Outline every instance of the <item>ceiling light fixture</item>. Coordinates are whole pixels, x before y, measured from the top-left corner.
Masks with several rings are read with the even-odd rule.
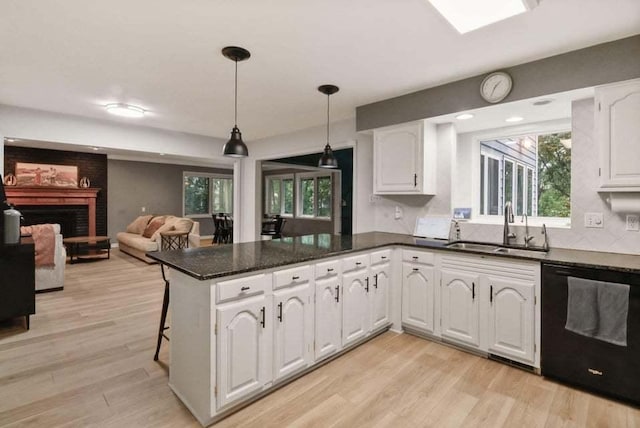
[[[470,119],[474,117],[474,115],[470,113],[462,113],[464,114],[460,114],[455,117],[458,120],[466,120]]]
[[[105,108],[108,113],[123,117],[132,118],[139,118],[144,117],[146,111],[140,107],[122,103],[113,103],[105,105]]]
[[[222,49],[222,54],[227,58],[235,62],[235,109],[234,124],[229,141],[223,146],[223,155],[231,157],[248,157],[248,149],[242,138],[241,133],[237,125],[238,84],[237,81],[238,62],[246,60],[250,57],[250,52],[244,48],[232,46],[229,46]]]
[[[438,11],[459,33],[463,34],[508,18],[525,12],[534,8],[538,5],[539,0],[485,0],[481,1],[475,0],[428,0]]]
[[[515,122],[519,122],[523,120],[523,117],[517,116],[513,116],[506,119],[505,120],[505,121],[510,123]]]
[[[326,95],[327,95],[327,142],[325,147],[324,152],[321,156],[318,163],[318,167],[330,169],[334,169],[338,168],[338,164],[337,160],[334,155],[331,147],[329,142],[330,140],[330,95],[331,95],[339,91],[338,87],[334,85],[326,84],[318,87],[318,91]]]

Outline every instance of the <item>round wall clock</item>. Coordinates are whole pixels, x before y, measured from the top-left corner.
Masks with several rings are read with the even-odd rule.
[[[484,100],[490,103],[496,103],[502,101],[510,92],[512,88],[512,79],[510,75],[505,72],[494,72],[486,76],[483,80],[480,86],[480,94]]]

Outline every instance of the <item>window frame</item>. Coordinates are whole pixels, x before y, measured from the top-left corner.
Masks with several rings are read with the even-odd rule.
[[[334,182],[332,173],[322,172],[310,172],[306,173],[299,173],[295,174],[296,180],[295,186],[296,218],[320,220],[321,221],[332,221],[333,217],[333,190]],[[330,208],[330,212],[329,216],[318,216],[318,178],[329,178],[330,186],[330,197],[331,201]],[[303,214],[302,198],[303,198],[301,186],[302,186],[302,181],[310,178],[313,179],[313,187],[314,191],[313,204],[313,215]]]
[[[295,176],[292,172],[291,174],[283,174],[265,175],[265,187],[264,189],[265,193],[264,204],[265,202],[264,211],[266,215],[280,215],[281,217],[292,218],[294,217],[296,201],[296,195]],[[274,213],[270,212],[272,195],[270,192],[270,182],[273,180],[280,180],[280,213]],[[285,199],[284,184],[285,180],[291,180],[293,183],[293,209],[291,213],[285,213]]]
[[[482,156],[487,156],[482,151],[482,142],[504,139],[514,139],[535,136],[537,145],[539,136],[560,133],[569,133],[573,134],[570,120],[561,120],[554,123],[536,123],[507,128],[502,128],[504,132],[498,130],[482,131],[473,134],[472,140],[477,148],[475,162],[479,164]],[[471,194],[475,204],[478,204],[478,214],[472,218],[471,223],[498,224],[504,222],[504,214],[494,215],[480,214],[482,209],[481,205],[482,197],[481,193],[476,190],[480,188],[482,171],[478,171]],[[571,227],[571,217],[546,217],[537,215],[537,203],[533,202],[536,215],[528,216],[529,225],[540,226],[544,224],[551,227],[564,228]],[[517,168],[518,164],[524,165],[524,180],[523,187],[525,194],[523,212],[527,212],[527,196],[528,182],[527,171],[528,165],[521,163],[509,156],[505,156],[507,160],[514,162],[514,176],[513,199],[516,200]],[[538,161],[536,156],[536,164],[533,176],[533,192],[537,198],[537,192],[535,188],[538,178]],[[503,179],[501,194],[504,199],[504,159],[500,163]],[[502,207],[504,207],[504,200],[502,200]],[[487,202],[485,193],[485,206]],[[484,188],[487,184],[485,179]],[[517,215],[522,216],[522,212]]]
[[[233,215],[234,201],[234,194],[233,185],[236,183],[232,182],[234,178],[233,174],[212,173],[191,171],[183,171],[182,180],[182,216],[188,218],[209,218],[211,215],[220,211],[213,211],[213,186],[210,180],[215,178],[222,179],[230,179],[232,183],[230,211],[226,214]],[[208,213],[204,214],[186,214],[185,199],[186,195],[185,184],[187,177],[203,177],[209,179],[209,200]]]

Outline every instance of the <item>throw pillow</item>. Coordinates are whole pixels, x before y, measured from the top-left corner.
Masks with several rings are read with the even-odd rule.
[[[153,216],[151,215],[144,215],[138,217],[131,223],[126,227],[126,232],[131,233],[137,234],[139,235],[143,233],[146,227]]]
[[[157,216],[152,219],[146,227],[143,232],[142,236],[146,238],[151,238],[156,231],[164,224],[165,220],[165,216]]]
[[[177,231],[185,233],[186,232],[190,232],[192,228],[193,224],[193,220],[186,218],[178,218],[174,224],[174,229]]]
[[[176,221],[178,218],[174,216],[170,215],[165,218],[165,221],[163,225],[159,228],[156,231],[152,236],[151,239],[154,242],[158,242],[159,239],[160,241],[160,234],[164,232],[173,230],[174,229],[174,225]]]

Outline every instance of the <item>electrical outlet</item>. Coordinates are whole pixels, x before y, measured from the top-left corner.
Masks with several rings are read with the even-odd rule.
[[[395,209],[395,218],[396,220],[401,219],[403,215],[402,208],[398,206],[396,206]]]
[[[379,201],[380,201],[380,196],[375,194],[370,194],[369,198],[369,202],[371,203],[375,203]]]
[[[585,227],[588,228],[602,228],[604,227],[603,220],[603,214],[601,213],[585,213]]]
[[[637,215],[627,215],[626,218],[626,230],[629,231],[640,231],[640,217]]]

